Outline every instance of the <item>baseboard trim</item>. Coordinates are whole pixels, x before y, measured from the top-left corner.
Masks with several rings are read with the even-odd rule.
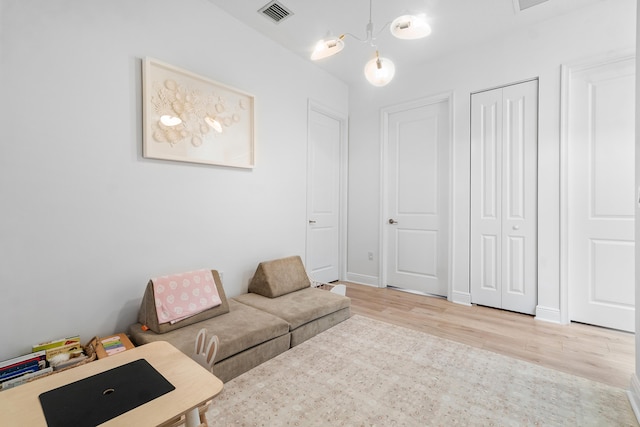
[[[640,381],[635,373],[631,378],[630,390],[627,391],[628,398],[630,402],[631,406],[639,423],[640,421]]]
[[[379,281],[378,277],[374,276],[370,276],[352,273],[347,273],[347,281],[359,284],[367,285],[377,287],[379,287]]]
[[[546,307],[538,305],[536,308],[536,312],[535,319],[537,320],[561,324],[560,310],[554,308]]]
[[[450,302],[451,301],[458,304],[469,306],[471,306],[471,294],[466,292],[453,291],[452,290]]]

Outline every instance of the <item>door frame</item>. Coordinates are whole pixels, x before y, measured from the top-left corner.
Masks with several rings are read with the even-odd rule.
[[[563,324],[567,324],[571,322],[569,310],[569,281],[568,272],[569,250],[569,217],[568,213],[569,209],[568,199],[569,187],[569,155],[568,151],[569,137],[570,86],[572,73],[589,69],[616,62],[629,60],[636,57],[635,49],[619,49],[603,55],[591,56],[581,60],[561,65],[560,131],[560,249],[559,253],[560,291],[559,311],[556,316],[550,311],[548,320],[554,321]]]
[[[379,250],[380,258],[378,287],[385,288],[387,283],[388,241],[384,218],[388,218],[388,160],[388,144],[389,116],[395,113],[443,102],[447,102],[449,111],[448,170],[449,187],[447,192],[448,206],[447,224],[449,239],[447,253],[447,299],[450,300],[453,292],[452,286],[453,260],[453,214],[454,210],[453,201],[454,176],[453,171],[453,160],[454,152],[453,148],[454,134],[454,101],[453,92],[445,92],[383,108],[380,112],[380,187],[381,191],[379,215],[379,227],[380,243]]]
[[[310,128],[311,113],[316,112],[322,114],[338,121],[340,125],[340,160],[339,195],[338,244],[339,248],[338,261],[338,268],[339,280],[345,280],[346,276],[347,264],[346,260],[347,254],[347,207],[348,185],[348,116],[331,108],[326,106],[315,100],[309,98],[307,112],[307,171],[305,219],[305,265],[307,265],[308,256],[307,249],[309,234],[309,226],[308,222],[309,214],[309,190],[311,181],[309,176],[310,170],[311,154],[310,145],[311,141]]]

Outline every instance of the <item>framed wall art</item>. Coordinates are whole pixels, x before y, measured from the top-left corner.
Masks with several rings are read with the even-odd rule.
[[[253,168],[255,163],[254,142],[254,97],[240,90],[221,84],[209,79],[151,58],[146,58],[143,62],[143,157],[148,158],[227,166],[245,168]]]

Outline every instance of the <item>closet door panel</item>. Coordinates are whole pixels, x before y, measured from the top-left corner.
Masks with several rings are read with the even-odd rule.
[[[533,314],[537,300],[537,80],[474,94],[471,103],[471,234],[470,284],[473,303]]]
[[[471,228],[471,289],[474,303],[491,306],[499,306],[501,302],[501,244],[502,169],[501,164],[502,117],[501,92],[490,91],[475,95],[472,99],[472,134],[471,147],[472,157],[471,180],[471,203],[472,207]]]
[[[528,82],[503,88],[504,128],[502,145],[503,155],[503,203],[502,207],[503,271],[503,289],[502,308],[519,312],[534,314],[537,301],[537,136],[538,120],[537,107],[538,81]]]

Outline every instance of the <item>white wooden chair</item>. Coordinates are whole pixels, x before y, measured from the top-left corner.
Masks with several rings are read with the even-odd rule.
[[[203,328],[197,332],[195,340],[193,359],[210,372],[212,371],[219,344],[219,338],[215,335],[211,336],[208,342],[206,337],[207,331]],[[206,418],[206,412],[212,402],[208,400],[205,404],[198,408],[200,423],[198,427],[209,427]],[[176,427],[186,425],[186,421],[183,415],[182,417],[173,420],[162,427]]]
[[[195,343],[193,359],[197,361],[202,366],[209,371],[212,372],[215,358],[219,345],[219,341],[217,336],[213,334],[205,348],[207,330],[203,328],[197,333]]]
[[[196,335],[195,345],[193,359],[210,372],[212,371],[219,346],[219,338],[215,335],[211,336],[207,344],[206,336],[207,332],[203,327]],[[208,424],[206,418],[206,413],[212,401],[208,401],[203,406],[199,407],[199,413],[201,426],[208,427]]]

